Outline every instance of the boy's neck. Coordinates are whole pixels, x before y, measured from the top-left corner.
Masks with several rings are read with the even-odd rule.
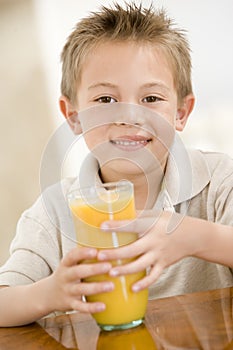
[[[165,171],[161,172],[161,168],[159,169],[155,168],[149,173],[145,175],[144,173],[133,175],[127,175],[119,173],[106,171],[103,167],[100,172],[100,177],[104,183],[109,182],[116,182],[121,180],[126,179],[130,181],[134,184],[135,204],[137,210],[152,209],[160,192],[163,179]]]
[[[163,179],[163,174],[162,176],[160,171],[159,175],[155,170],[155,172],[148,174],[146,175],[148,176],[143,175],[142,178],[137,177],[135,180],[131,180],[134,184],[135,201],[136,209],[139,210],[148,209],[152,209],[160,192]]]

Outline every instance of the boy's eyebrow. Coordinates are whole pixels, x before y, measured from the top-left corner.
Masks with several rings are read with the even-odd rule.
[[[113,84],[109,82],[96,82],[88,87],[88,90],[94,89],[95,88],[102,87],[117,88],[117,85]],[[169,90],[167,86],[161,82],[149,82],[144,84],[140,87],[143,89],[144,88],[151,88],[155,87],[160,88],[167,90]]]
[[[145,83],[144,86],[143,84],[141,88],[150,88],[157,87],[162,88],[166,90],[170,90],[169,89],[166,85],[161,82],[148,82],[150,83]]]
[[[116,88],[117,86],[111,83],[107,82],[99,82],[95,83],[89,86],[88,89],[88,90],[93,89],[99,87],[105,87]]]

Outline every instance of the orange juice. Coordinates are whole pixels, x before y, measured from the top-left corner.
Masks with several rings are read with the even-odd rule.
[[[148,295],[148,291],[144,290],[137,293],[132,292],[131,287],[134,283],[145,276],[145,272],[137,273],[119,277],[111,277],[107,274],[98,276],[90,277],[84,280],[88,282],[99,281],[104,281],[108,280],[114,283],[115,287],[113,291],[106,293],[101,293],[94,295],[86,297],[87,301],[92,302],[97,302],[97,301],[105,303],[106,307],[106,310],[102,312],[93,315],[99,325],[115,325],[130,324],[130,322],[140,320],[144,317],[146,310]],[[126,260],[120,262],[123,264],[129,262],[129,258]],[[120,264],[112,261],[112,265]]]
[[[98,191],[87,198],[82,192],[82,196],[74,196],[70,200],[70,206],[76,231],[78,245],[95,247],[100,249],[104,249],[122,246],[134,241],[137,239],[137,234],[130,232],[103,232],[100,228],[101,222],[111,219],[120,220],[136,218],[132,184],[128,182],[123,184],[118,184],[117,190],[106,189],[107,184],[104,185],[103,191]],[[87,301],[93,302],[97,301],[105,303],[107,310],[93,315],[99,325],[106,329],[123,328],[131,327],[141,323],[146,311],[148,296],[148,291],[144,290],[137,293],[132,292],[131,288],[134,283],[145,276],[145,271],[137,273],[118,277],[111,277],[107,274],[91,277],[84,280],[89,282],[98,281],[112,281],[115,286],[113,291],[98,294],[86,297]],[[113,266],[129,263],[130,259],[125,259],[111,262]]]

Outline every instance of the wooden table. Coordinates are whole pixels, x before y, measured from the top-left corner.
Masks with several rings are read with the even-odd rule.
[[[226,350],[233,349],[233,329],[232,306],[233,288],[226,288],[213,291],[209,291],[196,293],[150,301],[149,302],[144,325],[135,328],[127,331],[109,332],[100,332],[99,328],[91,316],[86,314],[76,313],[43,319],[38,322],[28,326],[9,328],[0,328],[0,350],[17,350],[54,349],[58,350],[63,349],[96,350],[156,350],[167,349],[171,350],[184,349]]]

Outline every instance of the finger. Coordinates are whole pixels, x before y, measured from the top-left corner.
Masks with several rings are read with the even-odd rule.
[[[101,229],[106,232],[110,232],[114,231],[119,232],[135,232],[141,235],[145,234],[145,233],[153,227],[157,222],[159,218],[157,217],[140,217],[132,220],[124,220],[120,221],[112,220],[106,221],[101,224]]]
[[[76,247],[69,252],[66,255],[62,260],[62,264],[65,266],[72,266],[85,259],[91,259],[95,258],[97,254],[97,250],[93,248],[81,247]]]
[[[106,261],[122,259],[129,258],[133,258],[140,255],[145,251],[145,247],[141,244],[140,239],[130,244],[117,248],[102,250],[101,249],[98,253],[97,258],[99,261]]]
[[[138,292],[149,287],[151,285],[158,279],[162,272],[164,268],[164,267],[158,264],[153,267],[148,275],[134,284],[133,283],[132,289],[134,292]]]
[[[76,283],[70,286],[70,287],[69,291],[71,295],[76,296],[84,295],[86,296],[95,295],[101,293],[109,292],[113,290],[114,288],[115,287],[113,282],[109,281],[106,281],[102,282],[88,282]]]
[[[80,301],[82,300],[73,299],[70,304],[71,304],[71,309],[74,310],[87,313],[97,313],[105,310],[106,308],[105,304],[99,302],[91,303]]]
[[[118,276],[136,273],[145,270],[154,263],[155,259],[155,258],[152,252],[148,252],[150,253],[145,254],[129,263],[124,265],[119,265],[115,267],[112,268],[109,273],[112,277]]]
[[[137,210],[137,215],[138,219],[140,217],[144,218],[147,217],[160,217],[160,215],[161,215],[163,211],[161,210],[155,209],[157,210],[153,209],[144,209],[142,210]]]
[[[96,275],[104,274],[109,272],[112,266],[110,263],[106,262],[107,263],[102,263],[84,264],[80,264],[73,266],[68,269],[67,270],[67,281],[77,281],[77,280]]]
[[[108,261],[122,259],[129,259],[137,257],[150,250],[151,250],[151,240],[147,240],[147,236],[144,236],[131,243],[118,248],[99,250],[98,254],[97,255],[97,260],[102,261]]]

